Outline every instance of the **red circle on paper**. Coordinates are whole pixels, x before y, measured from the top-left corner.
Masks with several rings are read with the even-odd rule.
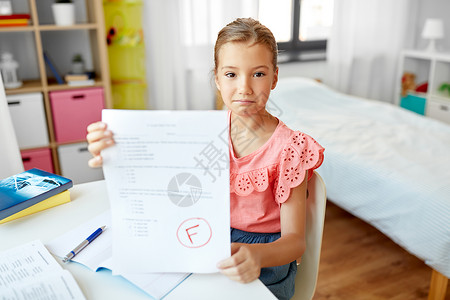
[[[181,223],[178,228],[177,231],[177,238],[180,243],[181,244],[186,247],[189,248],[199,248],[204,246],[210,242],[212,235],[212,231],[211,227],[207,221],[203,218],[189,218]],[[188,222],[193,220],[198,220],[202,222],[208,226],[203,226],[202,228],[206,227],[209,231],[209,235],[207,239],[204,243],[196,245],[189,245],[183,242],[181,238],[180,240],[180,229],[182,229],[183,225]]]

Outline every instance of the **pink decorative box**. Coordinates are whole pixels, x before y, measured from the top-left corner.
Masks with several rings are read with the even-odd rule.
[[[28,150],[21,151],[21,154],[24,167],[25,170],[28,170],[32,168],[36,168],[53,173],[54,172],[51,154],[51,150],[48,148],[42,148],[38,149]]]
[[[56,142],[69,142],[83,140],[86,138],[87,131],[86,129],[89,124],[101,120],[101,112],[104,106],[103,88],[85,88],[87,89],[82,89],[50,92],[50,98]]]

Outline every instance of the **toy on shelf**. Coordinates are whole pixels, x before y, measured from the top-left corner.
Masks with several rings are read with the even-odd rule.
[[[117,45],[133,47],[143,43],[143,33],[142,29],[135,30],[133,29],[122,29],[120,35],[118,30],[114,27],[110,27],[108,31],[107,38],[107,44],[109,45],[113,45],[113,44]]]
[[[402,97],[406,97],[407,93],[409,90],[413,90],[413,92],[416,88],[416,84],[415,82],[416,76],[414,73],[406,72],[405,72],[402,77],[402,91],[401,93]]]
[[[417,86],[415,90],[416,92],[423,93],[427,93],[428,89],[428,82],[424,82],[424,83],[417,85]]]
[[[450,98],[450,83],[442,83],[439,88],[439,92],[444,93],[445,93],[445,91]]]
[[[401,93],[402,97],[406,97],[409,90],[410,91],[411,91],[419,93],[427,93],[428,89],[428,82],[424,82],[420,84],[416,84],[416,75],[413,73],[409,72],[405,72],[402,77],[402,89]]]

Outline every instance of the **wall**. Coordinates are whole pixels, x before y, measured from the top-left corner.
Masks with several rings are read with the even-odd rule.
[[[427,40],[422,39],[421,34],[426,18],[441,18],[444,22],[444,30],[445,38],[441,40],[436,41],[436,46],[439,51],[446,52],[450,52],[450,20],[449,16],[450,8],[450,0],[428,0],[426,1],[419,1],[417,12],[411,12],[412,18],[416,18],[414,28],[411,28],[411,36],[407,40],[412,42],[413,48],[418,50],[425,49],[428,44]],[[325,78],[327,67],[326,61],[317,61],[313,62],[300,62],[280,64],[280,78],[291,76],[302,76],[310,78]],[[406,44],[405,48],[409,48]]]
[[[450,20],[449,16],[450,10],[450,0],[428,0],[426,1],[419,1],[418,17],[417,18],[416,27],[412,29],[416,32],[416,36],[415,49],[424,49],[428,45],[428,41],[421,38],[421,34],[426,18],[441,18],[444,22],[444,32],[445,38],[441,40],[436,40],[436,46],[439,51],[450,52]]]

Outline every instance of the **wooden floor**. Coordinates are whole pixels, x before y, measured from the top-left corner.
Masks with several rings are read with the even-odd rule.
[[[404,250],[373,227],[351,215],[328,201],[327,208],[318,281],[314,300],[379,300],[383,299],[396,300],[416,300],[427,299],[428,292],[431,275],[431,269],[421,261]],[[450,299],[450,288],[448,288],[446,299]]]

